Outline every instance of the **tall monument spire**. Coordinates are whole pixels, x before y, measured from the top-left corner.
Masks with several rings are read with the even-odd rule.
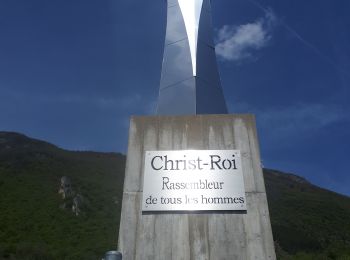
[[[164,115],[207,114],[226,114],[227,110],[221,86],[217,65],[213,40],[212,29],[210,0],[167,0],[167,23],[165,44],[161,78],[157,111],[157,114]]]

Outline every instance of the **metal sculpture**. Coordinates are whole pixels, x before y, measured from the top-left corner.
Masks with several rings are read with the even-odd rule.
[[[160,115],[213,114],[227,114],[227,109],[222,90],[218,71],[212,32],[211,11],[210,0],[167,0],[167,23],[165,44],[157,112]]]

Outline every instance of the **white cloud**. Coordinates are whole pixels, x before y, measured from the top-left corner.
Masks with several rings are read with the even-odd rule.
[[[6,92],[0,97],[5,100],[10,100],[13,102],[24,102],[34,104],[44,104],[45,106],[50,105],[56,104],[63,105],[68,105],[91,106],[97,109],[102,110],[119,111],[117,110],[124,111],[136,112],[142,111],[146,113],[150,114],[154,112],[154,101],[149,101],[148,97],[143,97],[138,93],[132,93],[121,95],[108,96],[70,93],[51,94],[43,92],[41,93],[36,93],[36,95],[28,95],[28,92],[22,91],[11,90]]]
[[[271,126],[272,123],[278,129],[280,134],[285,135],[289,135],[294,132],[298,132],[311,133],[318,130],[329,126],[335,123],[345,119],[344,117],[345,113],[338,107],[330,105],[320,104],[298,104],[293,106],[282,109],[271,111],[266,112],[262,114],[262,121],[265,126]]]
[[[136,107],[142,107],[144,108],[149,106],[149,103],[145,101],[140,94],[136,93],[131,94],[122,96],[112,96],[108,97],[104,96],[99,96],[77,95],[73,94],[63,95],[56,97],[56,101],[59,102],[67,103],[71,104],[90,105],[94,106],[98,109],[111,110],[131,110]]]
[[[340,107],[334,104],[307,104],[301,103],[290,106],[266,109],[261,110],[244,103],[240,103],[233,105],[229,104],[230,107],[236,111],[241,112],[247,112],[256,114],[259,127],[266,136],[263,136],[271,141],[291,140],[305,136],[313,135],[314,133],[339,122],[349,121],[345,111]]]
[[[218,42],[219,42],[216,46],[216,52],[219,57],[225,60],[232,61],[238,61],[253,57],[251,53],[264,47],[268,44],[272,37],[272,30],[276,22],[276,17],[272,11],[266,11],[265,16],[252,23],[237,26],[229,25],[224,25],[218,32]]]

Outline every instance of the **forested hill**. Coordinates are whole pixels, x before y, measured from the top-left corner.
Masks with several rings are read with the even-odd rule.
[[[350,259],[350,198],[313,185],[306,180],[294,174],[288,174],[273,170],[265,169],[264,174],[272,226],[277,252],[281,255],[297,254],[299,257],[290,258],[286,257],[280,259]]]
[[[33,139],[17,133],[0,131],[0,259],[100,259],[104,252],[116,248],[125,162],[125,156],[117,153],[107,153],[67,151],[46,142]],[[279,171],[264,169],[273,232],[279,259],[350,259],[350,198],[325,190],[313,185],[306,180],[293,174],[286,174]]]
[[[79,152],[67,151],[42,141],[32,139],[17,133],[0,132],[0,258],[11,259],[12,254],[17,259],[100,259],[104,252],[114,248],[117,241],[117,233],[120,211],[120,203],[124,174],[125,156],[120,154],[88,152]],[[71,189],[76,193],[64,198],[59,194],[61,178],[66,175],[71,181]],[[73,197],[79,193],[84,199],[84,204],[81,208],[82,213],[78,216],[72,212]]]

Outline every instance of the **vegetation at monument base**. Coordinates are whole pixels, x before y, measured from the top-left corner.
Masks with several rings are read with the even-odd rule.
[[[116,248],[125,162],[125,157],[119,154],[88,152],[75,152],[63,150],[48,143],[32,139],[16,133],[0,132],[0,259],[100,259],[104,252]],[[316,187],[300,177],[271,170],[264,170],[271,218],[278,259],[350,259],[350,198]],[[62,175],[70,178],[73,189],[83,197],[85,202],[82,213],[77,216],[72,212],[68,199],[63,199],[58,192]],[[66,208],[62,209],[62,203],[68,203]]]

